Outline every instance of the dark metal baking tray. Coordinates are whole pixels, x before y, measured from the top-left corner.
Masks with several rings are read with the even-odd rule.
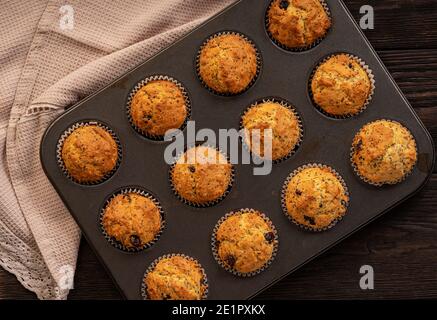
[[[276,46],[266,33],[264,19],[269,0],[243,0],[229,7],[182,39],[93,95],[80,102],[58,118],[47,130],[41,145],[41,159],[45,172],[82,230],[85,236],[127,299],[141,299],[140,286],[144,271],[155,258],[168,253],[183,253],[198,259],[206,270],[209,284],[209,299],[246,299],[254,296],[408,198],[423,186],[431,175],[434,159],[434,146],[429,134],[389,74],[342,2],[337,0],[327,0],[333,19],[333,26],[326,38],[315,48],[300,53],[288,52]],[[196,121],[196,129],[205,128],[238,128],[241,112],[252,102],[266,96],[280,97],[292,103],[302,117],[305,133],[303,142],[293,157],[273,167],[272,173],[267,176],[252,176],[253,165],[236,165],[235,183],[229,195],[216,206],[199,209],[184,204],[172,193],[168,179],[168,167],[162,155],[168,142],[151,141],[137,134],[128,122],[125,109],[126,100],[130,91],[140,80],[155,74],[169,75],[179,80],[187,88],[192,104],[192,120]],[[319,233],[308,233],[290,223],[281,210],[280,195],[282,184],[291,171],[306,163],[322,163],[332,166],[343,176],[349,188],[351,200],[347,216],[331,230]],[[271,218],[279,233],[279,250],[275,260],[267,270],[252,278],[238,278],[219,267],[211,254],[210,239],[214,224],[227,212],[244,206],[264,211]],[[365,123],[382,118],[396,120],[408,127],[416,138],[418,149],[418,162],[412,174],[403,183],[379,188],[365,184],[355,175],[349,161],[350,145],[355,134]],[[345,120],[336,120],[322,114],[312,105],[307,88],[308,80],[314,67],[323,57],[336,52],[345,52],[359,56],[369,65],[375,75],[376,89],[371,105],[361,115]],[[234,97],[223,97],[215,95],[204,88],[196,76],[195,59],[199,47],[209,35],[224,30],[232,30],[244,33],[256,43],[262,55],[263,63],[261,73],[253,87],[244,93]],[[138,186],[151,191],[160,200],[166,215],[166,228],[158,242],[148,250],[138,253],[126,253],[110,245],[99,230],[99,213],[106,198],[121,187]],[[87,186],[76,184],[64,176],[56,162],[56,148],[59,137],[71,125],[82,120],[95,120],[103,122],[115,131],[122,143],[123,157],[120,167],[110,179],[99,185]]]

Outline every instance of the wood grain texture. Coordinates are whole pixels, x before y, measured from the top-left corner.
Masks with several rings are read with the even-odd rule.
[[[317,259],[258,296],[258,299],[359,299],[382,298],[386,299],[409,298],[437,298],[437,168],[435,173],[424,189],[414,197],[357,233]],[[417,112],[437,143],[437,2],[433,0],[345,0],[346,4],[357,20],[360,18],[359,9],[362,5],[371,4],[375,10],[375,30],[365,32],[390,72]],[[101,265],[86,243],[82,240],[79,256],[74,289],[70,294],[69,299],[120,299],[119,294]],[[12,275],[0,268],[0,299],[34,299],[34,295],[23,288]],[[375,272],[375,291],[364,291],[359,288],[359,268],[366,264],[373,265]]]
[[[343,0],[357,21],[361,18],[360,9],[362,5],[370,5],[374,8],[375,20],[375,30],[365,30],[366,35],[374,47],[378,50],[423,49],[428,49],[437,48],[437,23],[436,4],[435,0]]]

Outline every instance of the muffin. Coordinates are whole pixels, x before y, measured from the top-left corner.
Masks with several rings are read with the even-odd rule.
[[[319,0],[273,0],[267,12],[267,30],[271,37],[279,44],[289,49],[303,49],[311,46],[326,35],[331,25],[331,21],[329,16],[325,9]]]
[[[258,61],[257,52],[253,44],[241,35],[229,33],[225,33],[211,38],[201,48],[198,59],[198,70],[199,76],[205,85],[217,93],[227,95],[237,94],[242,92],[249,87],[256,77],[258,69]]]
[[[174,82],[169,80],[152,80],[141,87],[134,95],[130,102],[129,111],[130,117],[133,124],[139,131],[147,136],[154,137],[164,136],[168,130],[177,129],[181,128],[185,122],[188,112],[187,98],[180,86]]]
[[[378,120],[364,126],[358,133],[353,140],[351,157],[352,163],[358,175],[368,182],[375,185],[391,184],[395,184],[401,181],[412,171],[417,159],[416,142],[410,131],[399,123],[394,121],[382,120]]]
[[[102,221],[102,226],[106,235],[119,244],[125,249],[130,250],[142,249],[153,242],[158,236],[161,230],[163,222],[161,215],[161,210],[155,201],[149,197],[135,192],[128,192],[119,194],[112,198],[106,206],[103,212]]]
[[[146,274],[144,278],[145,294],[147,299],[154,300],[200,300],[205,297],[207,288],[205,275],[201,266],[198,262],[188,257],[181,255],[170,255],[162,258],[157,261]]]
[[[250,209],[242,209],[242,210],[229,214],[220,221],[214,236],[214,253],[220,264],[230,271],[239,275],[253,275],[265,268],[273,258],[278,243],[276,231],[270,222],[261,212]]]
[[[318,231],[324,230],[332,226],[346,214],[349,197],[344,183],[331,168],[324,166],[313,166],[306,166],[299,169],[292,174],[287,181],[283,191],[283,202],[285,211],[291,220],[297,224],[309,230]]]
[[[190,204],[197,206],[204,206],[212,204],[218,201],[225,196],[232,182],[233,169],[231,165],[223,154],[214,148],[203,146],[197,146],[186,151],[176,162],[171,171],[171,179],[174,190],[181,199]]]
[[[321,110],[330,115],[342,117],[355,115],[361,112],[365,107],[370,97],[373,90],[373,86],[368,73],[356,58],[345,54],[339,54],[331,57],[318,66],[311,80],[311,92],[314,101]]]
[[[244,130],[244,139],[246,144],[256,155],[269,160],[279,160],[288,156],[296,147],[300,141],[301,135],[301,129],[299,120],[295,113],[289,108],[278,102],[274,101],[266,101],[251,107],[242,117],[242,126]],[[266,135],[268,141],[265,141],[265,129],[271,129],[273,135]],[[265,154],[265,151],[271,149],[271,154]],[[267,145],[264,151],[265,143]]]
[[[63,165],[69,176],[76,181],[80,183],[96,183],[101,181],[116,168],[118,160],[118,148],[117,143],[112,135],[104,128],[98,125],[91,124],[78,127],[71,132],[62,143],[61,154]]]

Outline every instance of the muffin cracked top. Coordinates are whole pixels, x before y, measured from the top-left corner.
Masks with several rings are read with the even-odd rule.
[[[180,128],[185,122],[188,112],[188,108],[185,95],[177,84],[172,81],[166,80],[153,80],[146,84],[137,91],[132,99],[129,112],[133,123],[142,133],[151,136],[164,136],[168,130]]]
[[[221,94],[237,94],[245,90],[256,77],[258,67],[257,54],[256,50],[253,44],[238,34],[224,34],[212,38],[201,48],[198,67],[199,69],[199,75],[205,84],[213,90]]]
[[[242,117],[242,125],[245,130],[244,134],[245,142],[250,148],[252,152],[263,158],[271,160],[278,160],[289,155],[299,142],[301,135],[301,130],[298,118],[292,110],[282,105],[278,102],[268,101],[256,105],[250,108]],[[271,148],[271,155],[264,153]],[[271,135],[269,131],[265,129],[271,129]]]
[[[186,151],[176,162],[171,172],[171,177],[173,186],[178,195],[189,202],[198,205],[205,205],[220,199],[226,192],[231,183],[232,175],[232,166],[223,154],[214,148],[203,146],[197,146]]]
[[[153,200],[143,195],[132,192],[115,195],[107,205],[104,210],[102,221],[102,225],[107,235],[114,239],[128,249],[140,249],[155,239],[161,229],[162,221],[160,210]]]
[[[232,270],[244,274],[255,272],[262,269],[272,258],[275,247],[277,244],[276,234],[271,225],[267,223],[259,211],[245,209],[234,213],[227,217],[219,226],[215,235],[216,248],[215,249],[222,264]]]
[[[284,199],[287,213],[295,222],[312,230],[321,230],[330,226],[341,217],[345,215],[349,198],[345,188],[342,183],[329,167],[309,167],[297,172],[289,181],[284,193]]]
[[[144,279],[146,290],[147,298],[151,300],[201,300],[203,297],[207,288],[201,266],[197,261],[178,255],[162,258],[151,271],[147,273]]]
[[[372,91],[372,85],[367,72],[355,58],[345,54],[339,54],[331,57],[317,68],[311,82],[311,89],[314,101],[322,110],[331,115],[338,116],[344,116],[355,115],[361,112],[369,98]]]
[[[93,183],[98,182],[114,170],[117,164],[118,156],[118,150],[117,143],[109,132],[103,128],[97,125],[85,125],[76,129],[67,137],[63,143],[61,151],[61,155],[65,168],[70,176],[79,183]]]
[[[379,120],[368,124],[363,127],[354,138],[352,148],[352,161],[359,175],[370,182],[377,185],[386,184],[394,184],[401,181],[407,175],[411,172],[417,160],[417,156],[416,143],[410,131],[399,123],[394,121]]]
[[[284,46],[293,49],[305,48],[312,45],[320,38],[324,37],[331,26],[331,21],[325,9],[319,0],[273,0],[268,10],[267,16],[268,20],[268,30],[271,36],[277,41]]]

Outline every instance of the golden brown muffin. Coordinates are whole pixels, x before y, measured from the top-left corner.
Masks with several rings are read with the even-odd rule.
[[[232,166],[228,161],[225,156],[215,149],[210,147],[198,146],[187,150],[177,161],[171,173],[171,177],[173,186],[178,195],[189,202],[196,205],[206,205],[220,199],[226,192],[231,183],[232,175]]]
[[[200,52],[198,68],[199,68],[199,75],[205,84],[213,90],[221,94],[238,94],[246,89],[256,77],[258,65],[257,57],[257,53],[254,45],[240,35],[236,34],[224,34],[212,38],[203,46]]]
[[[120,243],[127,249],[140,249],[155,239],[161,229],[162,221],[160,210],[153,200],[143,195],[133,192],[119,194],[112,198],[104,210],[102,221],[102,225],[107,235],[116,241]]]
[[[300,140],[301,130],[298,118],[293,111],[277,102],[268,101],[256,105],[250,108],[242,117],[242,124],[245,131],[245,142],[251,149],[254,153],[263,158],[271,160],[278,160],[287,156],[296,146]],[[272,136],[266,135],[268,139],[267,143],[271,145],[267,149],[271,148],[271,155],[266,155],[264,150],[265,146],[265,139],[264,133],[266,129],[272,129]]]
[[[278,42],[287,48],[294,49],[304,48],[312,45],[320,38],[324,37],[331,26],[331,21],[327,13],[319,0],[273,0],[267,14],[268,20],[268,30],[271,36]]]
[[[370,183],[378,185],[387,184],[394,184],[401,181],[407,175],[411,172],[417,160],[416,142],[409,130],[397,122],[384,120],[378,120],[364,126],[354,138],[352,148],[352,162],[358,174]]]
[[[284,193],[284,197],[287,213],[295,222],[312,230],[322,230],[330,226],[337,220],[346,214],[349,198],[346,190],[342,183],[329,167],[310,167],[301,170],[291,178],[287,185]]]
[[[342,116],[355,115],[362,111],[372,92],[372,85],[367,72],[355,58],[345,54],[338,54],[330,58],[318,67],[311,81],[311,89],[314,101],[323,111],[331,115],[338,116]]]
[[[168,130],[180,128],[184,123],[188,113],[186,100],[183,92],[174,82],[167,80],[154,80],[147,83],[136,92],[131,102],[130,109],[130,114],[133,124],[143,133],[150,136],[164,136]]]
[[[272,258],[275,247],[277,245],[276,232],[269,223],[266,222],[259,211],[244,209],[229,216],[221,223],[215,235],[216,251],[219,259],[224,266],[238,273],[245,274],[253,273],[262,269]]]
[[[146,290],[147,298],[151,300],[201,300],[203,297],[207,288],[203,270],[199,263],[196,261],[180,255],[162,258],[151,271],[147,273],[144,279]]]
[[[103,128],[97,125],[87,125],[75,129],[65,140],[62,146],[61,155],[65,168],[70,176],[79,183],[93,183],[98,182],[114,170],[117,164],[118,156],[118,152],[117,143],[109,132]]]

